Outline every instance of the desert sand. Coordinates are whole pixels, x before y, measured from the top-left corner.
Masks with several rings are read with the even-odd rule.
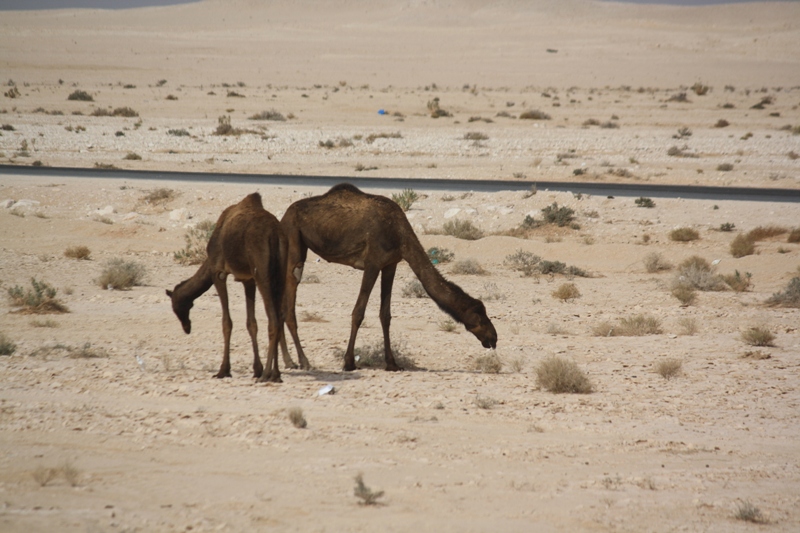
[[[460,325],[450,332],[445,316],[430,299],[402,295],[415,274],[402,262],[394,285],[392,333],[401,354],[417,368],[395,373],[372,368],[340,371],[361,272],[323,261],[310,253],[298,298],[300,333],[313,370],[284,370],[282,384],[255,384],[242,288],[231,280],[233,378],[213,380],[222,356],[221,309],[213,288],[195,302],[192,334],[184,334],[164,292],[196,271],[174,260],[189,230],[255,190],[279,219],[292,202],[326,188],[119,179],[107,172],[90,179],[0,174],[0,331],[16,350],[0,359],[0,526],[3,531],[610,531],[795,531],[800,528],[799,311],[763,305],[799,274],[800,246],[781,234],[758,242],[754,254],[734,259],[729,250],[734,236],[760,226],[800,227],[800,207],[793,203],[655,198],[655,208],[641,208],[629,197],[608,198],[537,189],[536,181],[565,180],[800,188],[800,6],[796,3],[759,3],[693,8],[581,1],[489,2],[278,2],[206,1],[188,5],[119,11],[77,10],[3,13],[0,22],[0,79],[10,81],[0,102],[0,162],[5,164],[274,174],[516,180],[531,184],[530,192],[470,193],[424,189],[406,214],[425,248],[448,248],[456,257],[439,270],[485,304],[498,332],[499,373],[479,371],[475,362],[488,352]],[[695,255],[713,263],[716,274],[752,274],[749,290],[699,291],[696,302],[685,307],[670,293],[680,262]],[[538,365],[553,355],[575,362],[594,384],[591,394],[553,394],[537,385]],[[69,313],[40,315],[23,313],[6,296],[13,287],[30,288],[32,278],[52,285]],[[583,269],[588,276],[521,276],[505,259],[519,250]],[[113,258],[133,262],[147,270],[144,282],[128,290],[107,290],[97,280]],[[576,228],[542,225],[524,238],[509,233],[553,203],[574,209]],[[659,321],[661,333],[642,336],[597,336],[599,326],[643,314]],[[381,341],[376,289],[356,344],[366,349]],[[474,242],[438,234],[445,221],[468,220],[487,234]],[[354,493],[358,473],[372,490],[385,492],[376,505],[362,505]],[[755,326],[775,334],[773,346],[752,347],[740,335]],[[758,509],[767,527],[735,518],[747,503]],[[675,243],[668,234],[681,226],[698,230],[699,240]],[[454,274],[455,261],[476,260],[485,274]],[[552,295],[564,283],[574,283],[581,296],[564,302]],[[674,266],[649,273],[644,260],[655,252]],[[679,374],[666,380],[656,370],[666,360],[681,361]],[[288,420],[291,409],[300,407],[308,425],[299,429]],[[88,261],[65,257],[67,247],[89,248]],[[258,306],[262,357],[266,351],[266,316]],[[237,135],[215,134],[225,116]],[[161,188],[171,193],[163,203],[145,200]],[[541,111],[550,119],[520,120],[525,111]],[[286,120],[251,120],[261,112],[278,113]],[[434,100],[451,116],[430,116]],[[366,191],[390,196],[401,191],[385,187]],[[94,101],[67,100],[81,89]],[[135,116],[112,116],[122,107]],[[317,395],[328,384],[336,394]]]

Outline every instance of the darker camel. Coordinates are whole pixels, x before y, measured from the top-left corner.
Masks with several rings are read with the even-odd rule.
[[[221,367],[215,377],[220,378],[230,377],[230,342],[232,323],[229,312],[227,286],[226,281],[229,274],[244,285],[246,298],[247,328],[251,338],[254,355],[253,369],[255,377],[262,381],[281,382],[277,359],[277,351],[283,328],[282,298],[284,293],[285,261],[287,254],[287,240],[276,217],[263,208],[261,196],[254,192],[237,204],[226,208],[220,216],[207,246],[208,257],[192,277],[178,284],[173,291],[165,291],[172,301],[172,307],[187,334],[191,332],[191,322],[189,316],[194,300],[214,285],[218,293],[222,308],[222,324],[224,340],[224,353]],[[257,325],[255,317],[255,300],[256,288],[260,292],[267,312],[269,341],[266,372],[259,357],[257,339]]]
[[[362,322],[370,294],[380,273],[381,277],[380,321],[383,329],[386,370],[399,371],[391,348],[389,331],[391,319],[390,305],[392,288],[397,265],[402,260],[406,260],[427,292],[440,308],[462,324],[487,348],[496,348],[497,334],[482,302],[466,294],[460,287],[444,278],[432,264],[401,208],[394,202],[382,196],[366,194],[350,184],[338,184],[323,195],[300,200],[290,205],[281,221],[289,243],[285,291],[286,324],[292,336],[302,368],[308,368],[309,364],[300,344],[295,311],[296,294],[309,248],[325,260],[349,266],[364,271],[359,295],[352,313],[350,338],[345,355],[344,371],[356,370],[354,351],[357,332]]]

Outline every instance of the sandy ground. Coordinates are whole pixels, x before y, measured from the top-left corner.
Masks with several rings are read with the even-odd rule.
[[[195,271],[174,261],[188,229],[258,189],[268,210],[280,217],[291,202],[325,189],[131,180],[21,177],[12,173],[1,176],[0,249],[0,332],[17,345],[14,354],[0,360],[0,530],[11,531],[746,531],[762,527],[733,518],[745,501],[758,507],[775,532],[800,529],[799,311],[762,305],[799,273],[800,247],[780,236],[757,243],[757,254],[735,259],[728,250],[735,233],[766,225],[800,226],[797,204],[657,199],[654,209],[639,208],[631,198],[591,197],[545,191],[485,194],[427,190],[407,214],[424,246],[451,249],[456,260],[475,259],[488,271],[484,276],[441,272],[484,302],[499,333],[500,374],[481,373],[474,362],[487,351],[465,330],[444,331],[445,316],[431,300],[404,297],[402,291],[415,275],[401,263],[393,294],[393,338],[420,370],[392,373],[370,369],[340,372],[361,272],[310,258],[305,273],[320,280],[300,286],[301,333],[313,371],[285,370],[282,385],[254,385],[242,290],[232,282],[233,378],[213,380],[222,355],[221,310],[213,289],[198,299],[192,313],[194,333],[185,336],[163,292]],[[799,188],[800,118],[798,5],[765,3],[693,9],[578,2],[336,4],[326,12],[277,2],[272,8],[210,1],[195,5],[116,12],[5,13],[0,24],[0,77],[13,79],[20,94],[0,100],[0,162],[11,164],[301,174],[612,181]],[[753,286],[746,292],[700,292],[696,304],[683,308],[669,292],[675,269],[648,274],[642,260],[655,251],[675,265],[694,254],[715,262],[719,274],[752,273]],[[592,379],[593,394],[552,394],[537,387],[536,367],[553,354],[572,360]],[[71,312],[57,315],[21,314],[4,295],[14,286],[29,287],[31,277],[52,285]],[[503,262],[519,249],[582,268],[592,276],[523,278]],[[580,229],[541,228],[525,239],[500,235],[554,202],[574,209]],[[126,291],[106,290],[95,281],[115,257],[145,266],[145,284]],[[659,319],[663,333],[637,337],[596,337],[596,326],[643,313]],[[467,218],[489,235],[474,242],[433,234],[445,221]],[[375,294],[357,344],[368,347],[381,339]],[[773,347],[752,348],[741,341],[742,330],[764,326],[777,335]],[[354,477],[361,472],[368,487],[386,492],[377,506],[358,505]],[[682,361],[681,375],[667,381],[654,370],[667,358]],[[673,243],[668,232],[683,225],[700,231],[699,241]],[[575,283],[582,296],[562,303],[551,293],[565,282]],[[143,199],[162,186],[174,192],[172,200],[154,206]],[[64,257],[66,248],[82,245],[92,250],[87,262]],[[133,108],[138,117],[93,116],[97,109]],[[243,134],[213,135],[223,114]],[[287,418],[289,409],[301,408],[309,425],[299,430]],[[432,119],[426,105],[435,98],[452,116]],[[255,121],[247,117],[273,109],[286,121]],[[527,109],[547,112],[551,120],[519,120]],[[94,103],[66,100],[78,88],[93,95]],[[712,87],[704,96],[689,88],[699,81]],[[266,320],[260,311],[262,353],[266,345]],[[669,156],[671,146],[698,157]],[[337,393],[317,396],[330,383]],[[669,100],[684,91],[689,102]]]

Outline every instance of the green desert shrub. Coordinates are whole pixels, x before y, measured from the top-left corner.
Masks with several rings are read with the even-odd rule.
[[[98,285],[103,288],[117,290],[122,290],[129,289],[134,286],[142,285],[146,272],[145,266],[139,263],[132,261],[127,261],[121,258],[114,258],[107,262],[97,281]]]
[[[635,204],[639,207],[648,208],[654,208],[656,204],[655,203],[651,198],[643,197],[641,197],[635,200]]]
[[[545,222],[549,224],[554,224],[560,227],[568,226],[574,219],[574,210],[568,207],[564,206],[559,207],[555,201],[553,204],[542,209],[541,213]]]
[[[392,194],[392,200],[399,205],[404,212],[409,210],[413,204],[419,197],[417,193],[412,189],[404,189],[401,193],[397,194]]]
[[[555,393],[574,393],[585,394],[593,392],[594,388],[591,382],[584,372],[572,361],[556,356],[550,356],[539,363],[536,368],[537,382],[539,387],[547,391]]]
[[[68,308],[59,300],[56,298],[57,290],[45,282],[37,280],[36,278],[31,278],[31,288],[25,289],[18,285],[8,289],[8,295],[13,306],[21,307],[19,312],[35,314],[64,313],[69,312]]]
[[[93,97],[87,92],[82,90],[75,90],[68,96],[68,100],[79,101],[93,101]]]
[[[185,247],[173,254],[174,260],[183,265],[193,265],[203,263],[207,257],[207,248],[208,242],[216,226],[215,222],[208,220],[199,222],[196,226],[189,228],[184,236],[185,242]]]
[[[764,327],[751,327],[741,333],[742,341],[749,345],[761,347],[774,346],[773,342],[776,337],[770,330]]]

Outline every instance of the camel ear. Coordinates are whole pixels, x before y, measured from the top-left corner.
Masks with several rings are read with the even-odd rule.
[[[166,290],[166,295],[170,297],[171,299],[173,292],[169,290],[168,290]]]

